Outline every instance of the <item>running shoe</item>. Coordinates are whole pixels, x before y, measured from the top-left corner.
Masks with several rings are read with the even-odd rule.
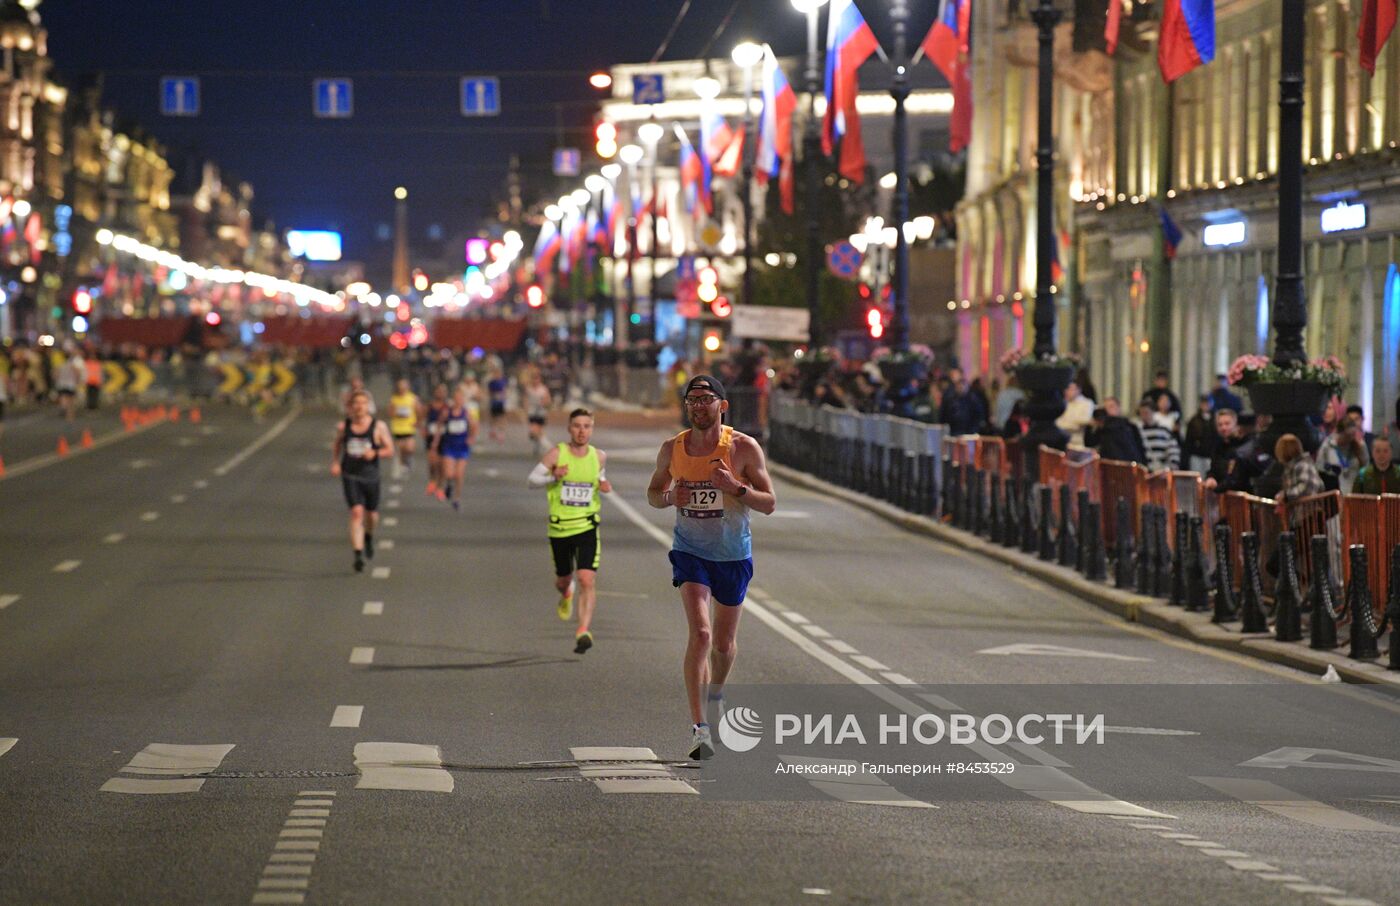
[[[575,654],[583,654],[593,646],[593,638],[591,632],[587,631],[582,631],[576,637],[576,645],[574,651]]]
[[[707,698],[707,720],[712,724],[718,722],[724,715],[726,708],[725,699],[722,691],[718,692],[710,692]]]
[[[436,496],[439,501],[445,502],[447,499],[445,490],[439,488],[436,492]]]
[[[366,560],[372,560],[374,555],[374,546],[372,536],[366,534],[364,540],[364,556]]]
[[[456,498],[452,498],[451,505],[454,511],[460,511],[460,500]]]
[[[569,591],[565,594],[560,596],[559,600],[556,606],[556,612],[560,620],[567,621],[572,618],[573,610],[573,586],[571,585]]]
[[[362,553],[356,550],[353,567],[355,572],[359,573],[364,571],[365,563]]]
[[[436,495],[437,489],[436,482],[430,481],[427,484],[425,491],[425,496],[431,497]]]
[[[691,745],[687,756],[693,760],[706,760],[714,756],[714,751],[709,724],[696,724],[692,726]]]

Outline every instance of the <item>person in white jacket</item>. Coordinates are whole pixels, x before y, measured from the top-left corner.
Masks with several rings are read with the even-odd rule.
[[[1078,384],[1072,381],[1064,392],[1066,405],[1064,413],[1056,419],[1056,426],[1069,435],[1069,443],[1083,446],[1085,429],[1093,422],[1094,403],[1083,395]]]

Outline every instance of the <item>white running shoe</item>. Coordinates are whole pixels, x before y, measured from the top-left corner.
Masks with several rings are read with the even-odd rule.
[[[712,741],[710,726],[703,724],[697,724],[692,727],[691,746],[688,753],[688,757],[693,760],[705,760],[711,758],[715,753]]]

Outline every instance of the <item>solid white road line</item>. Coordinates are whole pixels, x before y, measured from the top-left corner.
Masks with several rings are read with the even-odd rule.
[[[65,573],[72,572],[80,566],[81,560],[71,559],[60,562],[55,565],[52,571],[58,573]]]
[[[441,749],[436,746],[387,742],[357,743],[354,749],[355,764],[361,775],[356,785],[356,789],[379,789],[414,790],[449,793],[455,788],[452,775],[442,767]]]
[[[103,543],[108,544],[114,544],[119,543],[124,540],[125,537],[124,533],[110,533],[103,538]]]
[[[835,651],[842,654],[855,654],[858,650],[853,646],[839,639],[832,638],[824,640],[826,644]]]
[[[0,739],[0,756],[2,756],[12,749],[19,740],[15,738],[4,737]]]
[[[50,453],[30,458],[9,467],[5,473],[0,476],[0,481],[16,478],[20,476],[67,460],[129,438],[164,423],[154,422],[135,428],[132,432],[119,431],[106,434],[96,438],[90,447],[75,445],[67,456],[60,456],[56,453]]]
[[[349,663],[354,664],[371,664],[374,658],[375,650],[373,647],[353,647],[349,659]]]
[[[1141,727],[1117,726],[1104,726],[1104,732],[1125,734],[1144,735],[1179,736],[1194,736],[1201,735],[1196,731],[1191,731]]]
[[[225,463],[214,470],[213,474],[220,477],[224,476],[284,432],[301,412],[301,406],[297,403],[288,414],[262,436],[250,444]]]
[[[363,706],[340,705],[335,708],[329,727],[359,728],[363,713]]]
[[[384,603],[381,601],[367,601],[363,606],[362,614],[375,616],[382,615],[384,610]]]
[[[17,594],[5,594],[0,596],[0,611],[10,606],[20,600],[21,596]]]
[[[372,577],[375,579],[388,579],[392,571],[390,567],[374,567],[372,571]]]
[[[1267,781],[1238,778],[1194,777],[1192,779],[1236,799],[1256,806],[1277,815],[1302,823],[1334,830],[1357,831],[1376,833],[1400,833],[1400,827],[1381,823],[1308,798]]]
[[[865,655],[854,655],[851,659],[858,664],[871,670],[878,671],[887,671],[891,669],[881,662]]]
[[[1029,796],[1083,813],[1122,817],[1170,819],[1175,817],[1106,795],[1060,770],[1046,765],[1021,769],[1010,775],[992,775],[1002,783]],[[883,684],[804,635],[764,606],[752,601],[744,606],[756,618],[810,656],[882,700],[914,717],[927,713],[927,709]],[[664,547],[670,548],[672,541],[671,537],[649,521],[634,507],[618,495],[609,495],[604,499],[614,505],[632,522]],[[1013,761],[990,744],[978,743],[968,746],[989,761]]]

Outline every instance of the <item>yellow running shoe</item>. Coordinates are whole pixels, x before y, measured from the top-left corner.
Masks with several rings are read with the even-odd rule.
[[[571,619],[573,612],[573,602],[572,598],[573,588],[571,586],[568,594],[561,595],[557,604],[556,611],[560,620],[567,621]]]

